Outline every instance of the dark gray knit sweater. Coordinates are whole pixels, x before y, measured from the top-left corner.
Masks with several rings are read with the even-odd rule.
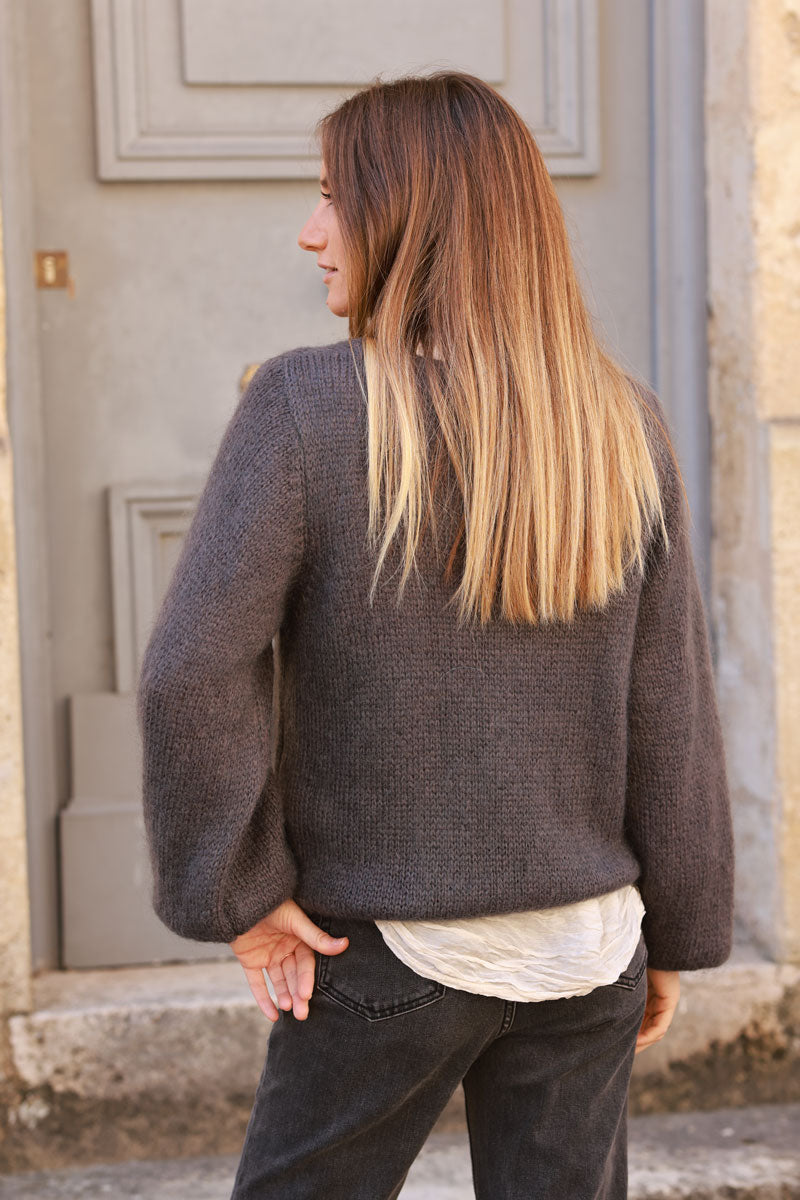
[[[654,534],[646,566],[603,611],[579,615],[573,625],[458,627],[432,542],[426,541],[398,608],[399,550],[387,558],[372,608],[366,599],[375,566],[367,546],[367,434],[361,341],[284,352],[259,366],[227,426],[144,655],[136,697],[143,756],[144,817],[154,877],[153,905],[163,923],[186,938],[230,942],[289,896],[307,910],[333,915],[398,919],[472,916],[562,905],[637,882],[647,911],[643,926],[651,967],[679,970],[716,966],[729,956],[732,930],[733,848],[726,770],[703,604],[691,554],[687,510],[676,474],[658,445],[671,550]],[[278,679],[280,719],[272,729],[273,682]]]

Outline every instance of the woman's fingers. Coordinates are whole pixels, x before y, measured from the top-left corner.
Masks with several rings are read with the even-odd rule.
[[[282,999],[288,999],[287,1007],[294,1008],[294,1017],[302,1019],[307,1015],[308,1007],[307,1002],[300,995],[298,985],[297,955],[301,952],[299,945],[296,950],[285,957],[280,964],[285,981],[286,992]]]
[[[286,1010],[292,1009],[296,1019],[305,1019],[308,1015],[308,1001],[312,993],[315,973],[315,954],[306,944],[299,943],[294,952],[287,955],[278,963],[271,963],[267,969],[270,979],[273,984],[280,1007]]]
[[[316,956],[314,951],[306,944],[300,943],[295,952],[295,957],[297,968],[297,994],[304,1000],[308,1000],[312,994],[315,977]]]
[[[312,994],[315,975],[315,952],[330,955],[341,953],[348,947],[350,939],[333,937],[314,923],[304,910],[292,900],[286,900],[249,930],[229,943],[244,969],[252,993],[262,1011],[273,1022],[280,1014],[269,992],[263,972],[266,971],[275,993],[275,1000],[281,1010],[294,1009],[295,1018],[304,1019],[308,1016],[308,1001]]]
[[[261,968],[253,968],[243,967],[250,989],[261,1010],[268,1019],[274,1022],[280,1015],[272,1000]]]
[[[646,1013],[644,1022],[637,1037],[635,1053],[638,1053],[663,1038],[669,1027],[671,1016],[663,1014],[652,1016]]]
[[[324,954],[337,954],[347,946],[349,941],[346,937],[340,938],[333,937],[314,923],[311,919],[299,906],[295,906],[292,916],[291,926],[293,934],[310,948],[317,950]]]
[[[645,1013],[636,1042],[635,1055],[663,1038],[670,1026],[676,1010],[680,994],[679,972],[663,971],[647,968],[647,997]]]
[[[308,1002],[312,994],[315,979],[316,957],[314,950],[304,943],[300,943],[296,949],[294,956],[295,984],[293,991],[295,998],[295,1016],[304,1019],[308,1014]]]
[[[346,937],[335,938],[315,924],[302,908],[293,902],[287,902],[287,914],[291,935],[298,939],[294,950],[282,958],[276,969],[268,968],[282,1007],[292,1008],[296,1019],[306,1019],[309,1011],[308,1002],[313,992],[316,958],[315,951],[328,955],[339,954],[348,947],[350,941]]]

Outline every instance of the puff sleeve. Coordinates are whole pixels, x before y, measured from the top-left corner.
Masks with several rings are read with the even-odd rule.
[[[304,484],[301,443],[286,394],[282,361],[278,358],[263,363],[253,375],[225,431],[146,646],[137,683],[136,710],[142,750],[144,823],[153,877],[152,905],[164,925],[182,936],[203,941],[230,942],[294,893],[298,865],[286,840],[280,799],[271,767],[270,726],[274,667],[272,640],[282,623],[304,556]]]
[[[638,883],[646,911],[643,927],[651,967],[666,970],[709,968],[723,963],[731,952],[733,919],[734,844],[723,738],[716,696],[705,609],[692,554],[688,509],[679,475],[670,458],[661,455],[662,493],[669,546],[659,528],[649,547],[637,615],[629,690],[626,807],[626,833],[643,869]]]

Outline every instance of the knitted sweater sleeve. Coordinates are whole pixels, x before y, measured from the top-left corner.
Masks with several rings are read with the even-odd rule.
[[[286,395],[282,361],[278,358],[263,363],[253,375],[224,433],[146,647],[137,684],[136,709],[143,754],[143,811],[153,877],[152,905],[162,922],[177,934],[200,941],[231,942],[294,892],[298,867],[286,839],[271,763],[270,737],[273,673],[272,640],[281,625],[290,589],[302,562],[305,536],[302,449]]]
[[[649,966],[667,971],[715,967],[728,959],[732,945],[734,859],[732,826],[722,733],[716,698],[705,611],[691,550],[688,509],[675,465],[668,465],[662,489],[669,547],[660,529],[650,545],[640,599],[629,690],[626,813],[627,835],[643,868],[638,884],[646,910],[643,923]]]

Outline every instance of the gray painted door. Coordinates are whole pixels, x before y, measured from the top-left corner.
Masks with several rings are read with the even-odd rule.
[[[400,26],[392,9],[362,0],[341,0],[332,24],[325,0],[300,0],[292,6],[219,4],[218,0],[32,1],[19,35],[24,64],[16,99],[33,135],[13,170],[30,172],[29,236],[32,249],[67,251],[71,286],[35,291],[36,331],[16,331],[39,363],[37,396],[15,394],[19,494],[29,494],[32,478],[47,481],[35,492],[43,541],[22,532],[19,569],[48,590],[52,629],[30,620],[23,630],[30,694],[46,717],[27,733],[32,899],[36,965],[84,967],[229,955],[228,947],[188,942],[169,933],[152,915],[139,806],[139,766],[132,693],[138,659],[203,479],[250,368],[284,348],[346,337],[346,323],[330,315],[315,261],[296,247],[297,232],[316,201],[318,164],[308,135],[314,119],[350,90],[376,74],[450,66],[474,71],[498,85],[531,123],[557,182],[590,308],[614,352],[653,381],[677,420],[699,528],[705,529],[703,348],[702,205],[702,146],[693,124],[701,111],[702,19],[690,2],[631,4],[624,0],[444,0],[437,6],[409,0]],[[674,145],[690,147],[687,161],[674,168]],[[684,205],[672,203],[677,171]],[[41,417],[35,425],[26,406],[35,402]]]

